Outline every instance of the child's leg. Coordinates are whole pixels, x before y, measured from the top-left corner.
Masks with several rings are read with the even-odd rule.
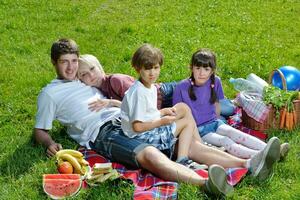
[[[188,122],[185,123],[188,123],[193,124],[194,128],[193,129],[192,135],[193,133],[193,139],[198,140],[196,141],[202,142],[202,140],[198,132],[198,130],[194,119],[190,109],[186,104],[182,103],[179,103],[173,106],[176,110],[176,120],[184,119]]]
[[[195,122],[193,118],[190,110],[187,105],[182,103],[177,103],[174,107],[176,110],[176,122],[175,120],[176,126],[175,137],[178,137],[178,154],[177,158],[179,159],[183,157],[188,157],[188,153],[190,146],[191,141],[197,139],[195,140],[201,141],[200,137],[197,132],[197,128]]]
[[[265,148],[266,144],[266,143],[255,137],[248,134],[242,132],[226,124],[222,124],[224,125],[219,126],[216,132],[221,135],[226,136],[230,138],[237,143],[241,144],[249,148],[256,150],[262,150]]]
[[[249,158],[258,153],[258,151],[256,150],[251,149],[239,144],[235,143],[233,140],[226,136],[220,135],[216,133],[210,133],[202,137],[203,141],[204,141],[213,145],[217,146],[221,146],[225,147],[226,151],[231,154],[240,158]]]

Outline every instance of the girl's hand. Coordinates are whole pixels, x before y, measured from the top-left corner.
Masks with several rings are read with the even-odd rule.
[[[89,109],[92,111],[96,111],[97,112],[101,110],[101,109],[109,106],[110,104],[110,99],[97,99],[97,100],[88,104],[89,105]]]
[[[161,123],[161,126],[166,125],[168,125],[174,122],[175,122],[176,118],[177,117],[173,116],[168,115],[166,116],[165,116],[160,119]]]

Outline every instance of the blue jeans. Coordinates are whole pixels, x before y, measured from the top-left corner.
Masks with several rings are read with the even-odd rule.
[[[230,100],[225,98],[225,99],[220,100],[221,113],[221,117],[222,116],[226,118],[234,114],[235,107],[236,107]]]
[[[113,124],[113,121],[109,121],[101,126],[97,137],[94,142],[89,143],[91,147],[95,151],[113,162],[117,162],[123,164],[128,167],[135,168],[140,168],[139,164],[136,159],[136,155],[143,150],[146,146],[152,146],[151,144],[147,144],[135,139],[126,137],[122,130],[120,125]]]
[[[162,96],[162,108],[171,107],[172,107],[173,104],[172,103],[173,92],[175,89],[177,82],[175,81],[171,82],[161,83],[160,85],[160,89]]]

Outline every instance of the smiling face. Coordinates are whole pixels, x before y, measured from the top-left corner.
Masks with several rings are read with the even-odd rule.
[[[136,69],[140,76],[140,77],[141,82],[146,86],[144,87],[150,88],[151,86],[151,84],[155,83],[159,76],[160,72],[160,66],[161,65],[157,64],[152,67],[143,67],[140,69]]]
[[[204,85],[206,82],[210,77],[213,73],[214,72],[211,67],[203,67],[193,66],[191,70],[192,70],[192,73],[195,80],[195,84],[199,86]]]
[[[84,62],[80,62],[80,64],[78,70],[78,77],[81,81],[90,86],[99,87],[100,87],[105,74],[99,69],[99,67],[94,66]]]
[[[63,54],[58,58],[56,62],[52,60],[53,65],[54,65],[59,79],[70,80],[75,80],[78,67],[78,58],[77,54]]]

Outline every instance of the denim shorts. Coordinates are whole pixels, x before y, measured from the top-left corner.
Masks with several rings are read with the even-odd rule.
[[[97,137],[94,142],[90,142],[91,148],[97,152],[111,161],[120,163],[128,167],[133,168],[140,168],[139,164],[136,159],[136,155],[140,152],[146,147],[151,145],[135,139],[125,136],[119,124],[115,124],[114,121],[109,121],[101,126]]]
[[[173,155],[177,138],[175,138],[174,134],[176,130],[176,124],[174,121],[172,124],[159,127],[153,129],[140,134],[137,134],[134,138],[146,143],[153,145],[155,147],[161,151],[168,157],[171,159]]]
[[[201,137],[205,136],[207,134],[212,132],[215,133],[219,126],[224,125],[222,124],[226,124],[222,121],[223,120],[217,119],[211,122],[209,122],[201,126],[198,126],[198,131]]]

